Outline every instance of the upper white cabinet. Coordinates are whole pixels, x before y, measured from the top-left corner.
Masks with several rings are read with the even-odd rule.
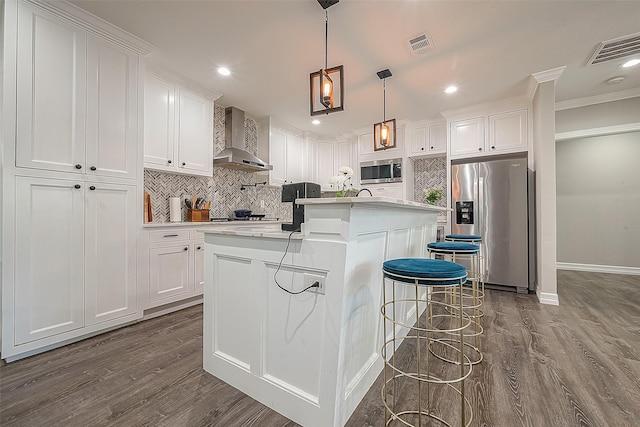
[[[527,141],[527,110],[519,110],[504,113],[488,115],[489,133],[489,150],[493,153],[498,153],[522,150],[526,150],[528,146]]]
[[[138,77],[139,55],[101,37],[93,35],[79,26],[48,11],[27,3],[18,2],[17,82],[16,147],[16,166],[38,169],[135,179],[137,174],[138,112]]]
[[[144,119],[144,164],[146,168],[184,174],[212,176],[213,170],[213,102],[208,99],[167,80],[148,74],[145,78],[144,103],[145,110]]]
[[[409,156],[418,158],[422,156],[439,155],[446,155],[446,127],[445,123],[431,124],[419,122],[412,125],[410,131]]]
[[[329,183],[331,177],[337,174],[337,170],[335,170],[335,157],[334,159],[335,146],[335,142],[317,141],[317,159],[318,167],[317,180],[313,182],[318,183],[323,191],[331,191],[332,189]]]
[[[305,159],[305,153],[307,150],[303,137],[291,131],[272,125],[270,127],[269,150],[269,161],[273,168],[269,173],[269,185],[281,185],[287,183],[301,182],[309,180]]]
[[[497,112],[474,118],[450,121],[449,125],[450,135],[450,158],[461,158],[510,153],[528,150],[528,110],[525,108],[503,112]]]
[[[456,121],[450,123],[450,141],[451,146],[450,153],[451,157],[468,156],[475,156],[482,155],[486,152],[485,141],[485,117],[480,117],[464,120]]]
[[[396,130],[396,143],[395,147],[382,150],[375,151],[374,146],[374,136],[372,131],[361,132],[358,136],[358,155],[362,161],[371,160],[375,160],[388,158],[401,157],[404,155],[405,147],[405,132],[406,124],[401,123],[397,123]]]

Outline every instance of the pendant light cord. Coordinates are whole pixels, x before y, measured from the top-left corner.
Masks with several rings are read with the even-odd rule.
[[[328,54],[328,12],[329,11],[325,10],[325,65],[324,69],[326,70],[327,69],[328,59],[327,60]]]
[[[384,127],[384,124],[386,120],[386,79],[387,78],[383,79],[383,120],[382,124]]]

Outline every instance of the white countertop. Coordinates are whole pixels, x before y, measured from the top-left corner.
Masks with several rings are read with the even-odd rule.
[[[350,197],[328,198],[306,198],[296,199],[295,203],[305,205],[316,205],[339,204],[366,204],[389,205],[403,206],[427,210],[446,211],[451,211],[451,209],[417,202],[380,196],[376,196],[370,197],[365,196],[361,197]]]
[[[219,227],[208,229],[198,230],[206,234],[210,234],[234,236],[267,238],[278,239],[302,240],[305,236],[300,232],[283,231],[278,228],[261,227],[255,226],[257,227],[241,227],[227,228]]]
[[[280,224],[284,221],[274,220],[248,220],[246,221],[232,221],[186,222],[174,222],[152,223],[147,223],[143,224],[143,228],[182,227],[230,227],[228,226],[237,227],[247,227],[245,226],[253,227],[262,224],[266,225],[273,224]]]

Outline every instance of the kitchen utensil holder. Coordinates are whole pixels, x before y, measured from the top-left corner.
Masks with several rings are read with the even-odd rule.
[[[187,209],[187,221],[190,222],[208,222],[209,220],[209,210],[207,209]]]

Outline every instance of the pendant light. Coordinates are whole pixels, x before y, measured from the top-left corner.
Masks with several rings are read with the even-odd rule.
[[[383,118],[382,122],[376,123],[374,125],[374,150],[377,151],[396,147],[396,119],[386,120],[386,78],[393,76],[389,69],[386,69],[381,71],[377,72],[378,77],[383,81]]]
[[[327,63],[328,51],[327,47],[328,41],[328,14],[327,9],[333,5],[339,2],[339,0],[318,0],[318,2],[325,11],[325,53],[324,68],[316,72],[310,73],[310,112],[311,116],[326,114],[338,111],[343,111],[344,94],[343,85],[343,65],[328,68]]]

